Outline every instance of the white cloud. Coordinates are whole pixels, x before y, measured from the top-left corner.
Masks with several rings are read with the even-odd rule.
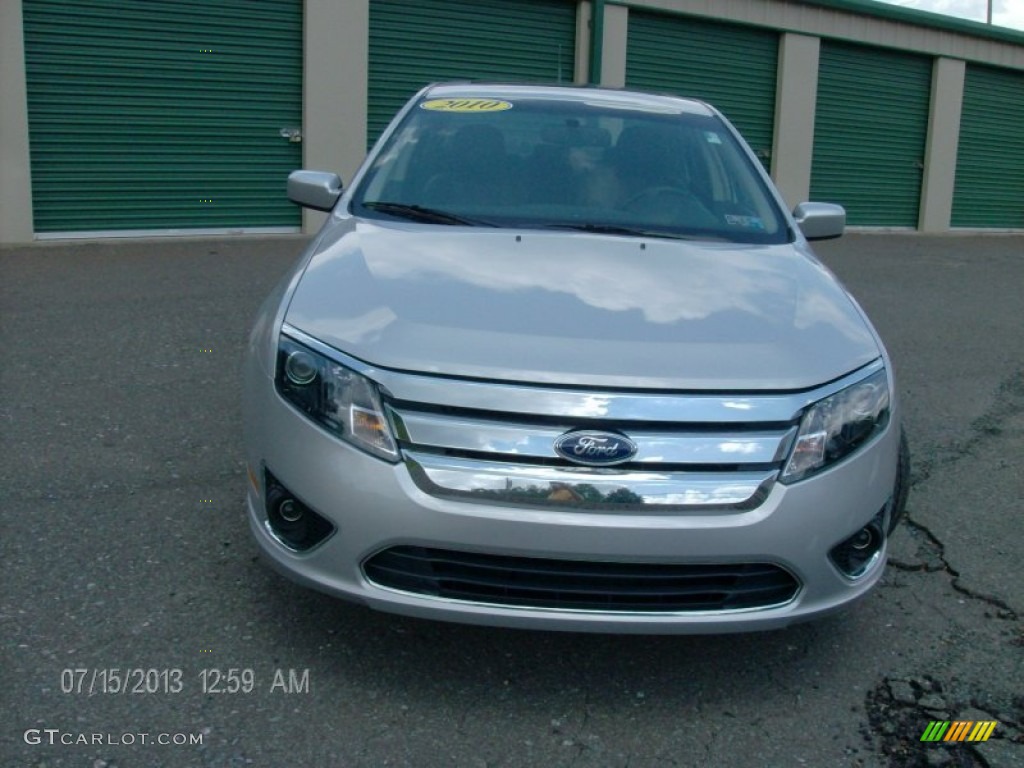
[[[908,8],[948,15],[981,22],[986,22],[989,0],[879,0],[879,1]],[[1024,0],[992,0],[994,25],[1024,30]]]

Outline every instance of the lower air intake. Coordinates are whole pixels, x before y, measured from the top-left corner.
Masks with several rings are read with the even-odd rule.
[[[410,546],[395,546],[372,556],[363,566],[367,578],[376,585],[422,596],[513,607],[616,612],[666,613],[749,610],[778,606],[791,601],[800,587],[796,579],[782,567],[765,563],[715,564],[677,564],[600,562],[492,555]]]

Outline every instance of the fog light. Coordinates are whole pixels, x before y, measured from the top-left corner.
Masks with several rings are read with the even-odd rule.
[[[853,549],[858,550],[864,550],[870,547],[874,541],[874,536],[870,527],[865,527],[852,538],[850,543]]]
[[[268,471],[265,471],[265,479],[266,495],[265,500],[266,526],[271,535],[280,543],[287,548],[298,551],[305,551],[322,542],[334,532],[335,528],[328,520],[315,512],[296,497]]]
[[[303,512],[300,506],[296,504],[293,499],[286,499],[279,504],[278,511],[283,520],[287,522],[292,523],[299,521],[303,516]]]
[[[868,524],[834,547],[829,553],[830,560],[842,574],[851,579],[859,579],[869,572],[880,559],[885,539],[885,519],[887,510],[883,508]]]

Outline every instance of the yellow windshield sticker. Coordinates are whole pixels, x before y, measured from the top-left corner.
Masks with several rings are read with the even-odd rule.
[[[446,99],[431,99],[420,104],[421,108],[436,111],[467,113],[473,113],[496,112],[511,109],[513,105],[509,102],[501,100],[477,98],[448,98]]]

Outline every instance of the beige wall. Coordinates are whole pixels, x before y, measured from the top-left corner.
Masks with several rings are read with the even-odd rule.
[[[303,141],[303,164],[305,168],[337,172],[347,186],[365,155],[366,145],[369,15],[369,0],[305,0],[304,28]],[[303,231],[316,231],[327,215],[306,209],[303,213]]]
[[[628,9],[622,6],[606,5],[605,10],[601,74],[600,81],[601,85],[612,87],[624,87],[626,79],[626,65],[628,22]]]
[[[925,232],[940,232],[950,229],[955,179],[961,110],[966,67],[963,61],[943,58],[934,61],[930,108],[920,205],[919,228]]]
[[[21,0],[0,0],[0,244],[24,243],[33,240],[33,222],[27,103]]]
[[[820,38],[784,32],[780,38],[773,146],[771,167],[772,177],[790,209],[809,199],[810,182],[813,151],[818,67]]]
[[[577,6],[576,31],[575,46],[576,44],[574,79],[574,84],[587,84],[589,77],[589,55],[591,34],[590,30],[592,3],[587,0],[581,0]]]

